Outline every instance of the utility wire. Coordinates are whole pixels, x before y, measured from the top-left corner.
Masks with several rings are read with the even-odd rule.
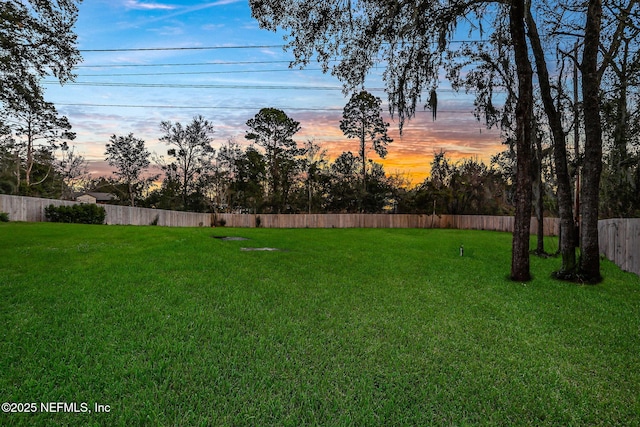
[[[113,68],[136,67],[158,67],[181,66],[204,66],[219,65],[223,66],[228,65],[262,64],[270,64],[283,63],[290,64],[291,60],[272,60],[268,61],[239,61],[217,62],[207,62],[185,63],[171,63],[149,64],[116,64],[82,65],[75,66],[75,68]]]
[[[143,105],[121,104],[107,104],[85,103],[60,103],[56,102],[55,105],[60,106],[91,107],[101,107],[124,108],[136,108],[179,109],[199,109],[222,110],[236,110],[240,111],[257,109],[258,110],[263,107],[242,107],[220,106],[204,106],[200,105],[190,106],[162,105]],[[326,108],[304,107],[279,107],[279,109],[297,111],[316,111],[339,112],[344,110],[341,108]]]
[[[283,49],[287,46],[279,43],[279,45],[244,45],[222,46],[206,46],[184,47],[163,47],[141,48],[114,48],[92,49],[79,49],[79,52],[90,53],[121,52],[133,52],[156,51],[183,51],[222,50],[251,49],[262,49],[279,48]],[[447,42],[450,44],[475,43],[479,44],[489,42],[488,40],[480,39],[471,39],[469,40],[451,40]]]
[[[341,91],[343,87],[330,86],[278,85],[251,85],[229,84],[177,84],[155,83],[126,83],[104,82],[67,82],[64,86],[79,86],[102,87],[117,87],[140,88],[160,88],[183,89],[235,89],[258,90],[302,90],[325,91]],[[43,81],[43,84],[50,85],[59,85],[58,81]],[[370,88],[369,91],[382,91],[385,89],[379,88]]]
[[[186,84],[164,83],[147,83],[115,82],[67,82],[65,86],[107,87],[144,88],[184,89],[222,89],[245,90],[288,90],[331,91],[342,91],[344,88],[340,86],[317,86],[295,85],[259,85],[237,84]],[[457,91],[451,88],[441,88],[437,90],[440,93],[447,92],[445,93],[467,94],[474,91]],[[381,87],[366,87],[367,91],[372,92],[385,92],[386,89]],[[42,84],[49,85],[59,86],[59,82],[55,81],[43,81]],[[501,90],[496,89],[493,93],[501,93]]]
[[[204,106],[200,105],[190,106],[162,105],[146,105],[124,104],[108,104],[86,103],[62,103],[56,102],[55,105],[58,106],[83,107],[130,108],[185,109],[197,109],[241,111],[250,110],[258,110],[263,107],[254,107],[250,106],[244,107],[218,106]],[[283,110],[292,111],[313,111],[336,112],[342,112],[344,108],[330,108],[308,107],[276,107]],[[461,114],[472,114],[474,110],[438,110],[438,113]],[[428,110],[420,110],[416,109],[416,113],[432,113]]]
[[[145,48],[118,48],[96,49],[79,49],[80,52],[126,52],[149,51],[174,51],[197,50],[221,50],[244,49],[254,49],[277,48],[283,48],[285,45],[236,45],[234,46],[220,46],[198,47],[167,47]]]
[[[322,69],[314,69],[310,68],[301,70],[288,68],[286,69],[275,69],[253,70],[238,70],[216,71],[186,72],[167,72],[145,73],[122,73],[100,74],[78,74],[77,77],[110,77],[133,76],[157,76],[180,75],[202,75],[225,74],[235,74],[258,73],[284,72],[305,71],[322,71]]]

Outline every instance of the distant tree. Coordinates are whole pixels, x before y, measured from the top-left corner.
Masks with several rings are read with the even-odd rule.
[[[467,159],[454,163],[442,151],[435,154],[431,166],[431,175],[419,186],[420,199],[427,211],[431,214],[434,210],[438,213],[453,214],[471,214],[492,215],[508,213],[509,207],[505,204],[507,184],[500,172],[475,159]]]
[[[152,208],[171,210],[175,210],[184,209],[184,203],[182,197],[180,184],[173,176],[169,175],[164,178],[160,187],[153,190],[141,201],[140,206]]]
[[[268,176],[267,183],[267,195],[273,211],[283,212],[286,208],[289,192],[293,183],[292,179],[296,173],[296,158],[302,154],[292,137],[300,130],[300,123],[287,116],[282,110],[272,108],[262,108],[253,118],[248,120],[246,124],[249,128],[245,135],[246,139],[254,142],[265,150]]]
[[[256,213],[261,212],[264,202],[264,186],[267,176],[267,163],[263,155],[253,147],[248,147],[246,150],[234,159],[234,166],[236,173],[235,178],[231,184],[232,202],[234,208],[244,210],[248,209]]]
[[[343,118],[340,123],[340,128],[347,138],[357,138],[360,144],[358,153],[362,164],[362,179],[363,191],[367,191],[366,178],[367,153],[371,148],[382,158],[386,158],[387,150],[386,146],[393,141],[386,133],[390,123],[385,123],[381,115],[382,110],[380,98],[375,97],[368,92],[363,90],[356,94],[353,94],[343,111]]]
[[[62,84],[73,78],[72,69],[81,59],[76,43],[77,37],[73,30],[77,17],[79,0],[5,0],[0,3],[0,76],[0,102],[15,102],[31,105],[42,101],[42,91],[39,81],[47,75],[54,75]]]
[[[214,208],[216,212],[225,211],[229,209],[233,206],[231,186],[237,176],[237,161],[243,153],[239,145],[234,139],[231,138],[217,150],[214,162],[213,180],[214,190]]]
[[[2,141],[8,149],[14,152],[16,160],[16,188],[21,189],[23,176],[24,178],[25,193],[32,194],[31,187],[39,185],[47,179],[48,173],[41,175],[39,179],[33,179],[36,162],[36,152],[46,150],[51,154],[59,148],[66,148],[69,141],[75,139],[76,134],[71,131],[71,126],[67,118],[59,115],[53,104],[42,100],[35,101],[28,103],[17,99],[10,102],[10,107],[6,107],[2,118],[5,122],[5,136]],[[48,172],[53,172],[54,164],[50,162]]]
[[[304,156],[302,160],[302,168],[303,172],[307,198],[307,212],[311,214],[314,206],[317,212],[321,207],[321,203],[319,199],[317,190],[323,180],[325,170],[328,164],[327,155],[327,151],[317,144],[312,140],[308,140],[304,146]]]
[[[62,151],[62,155],[58,163],[58,167],[62,180],[63,185],[61,192],[62,198],[72,200],[74,188],[82,178],[87,176],[88,170],[87,162],[84,156],[76,153],[75,151],[75,147],[64,147]]]
[[[329,202],[329,209],[334,212],[357,212],[361,210],[362,195],[361,187],[358,186],[358,172],[359,158],[350,152],[343,152],[340,156],[335,159],[330,168],[332,180],[330,189]]]
[[[131,206],[135,206],[135,199],[141,195],[142,190],[158,177],[143,177],[150,164],[149,158],[151,154],[146,148],[143,140],[134,137],[133,133],[130,133],[126,136],[116,136],[115,134],[110,137],[110,143],[106,145],[106,159],[109,165],[116,168],[115,174],[127,187],[128,196]]]
[[[367,176],[368,188],[360,197],[360,211],[366,213],[382,213],[392,194],[391,188],[388,181],[384,167],[381,163],[373,162],[370,158],[369,163]]]
[[[165,171],[165,176],[179,184],[184,209],[188,208],[188,197],[192,191],[196,191],[199,177],[210,172],[212,167],[212,161],[215,151],[211,145],[214,128],[212,124],[202,116],[196,116],[188,125],[184,126],[179,122],[175,124],[165,120],[161,124],[161,130],[165,133],[159,140],[171,147],[166,153],[173,159],[168,163],[163,163],[159,166]]]

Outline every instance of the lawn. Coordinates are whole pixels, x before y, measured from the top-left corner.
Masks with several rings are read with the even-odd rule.
[[[216,425],[227,426],[514,425],[625,425],[640,425],[640,279],[603,260],[604,282],[592,287],[559,282],[549,278],[560,260],[532,258],[533,282],[521,283],[508,281],[511,236],[505,233],[455,230],[274,229],[186,228],[10,223],[0,225],[0,402],[37,403],[36,413],[0,413],[0,425]],[[271,247],[282,251],[241,251],[242,247]],[[248,241],[225,241],[212,236],[242,236]],[[557,249],[557,239],[548,240],[548,249]]]

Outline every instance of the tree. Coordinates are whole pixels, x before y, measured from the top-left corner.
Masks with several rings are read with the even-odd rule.
[[[387,153],[387,145],[393,141],[387,134],[387,129],[390,123],[385,123],[381,115],[381,100],[364,90],[353,94],[343,111],[343,119],[340,123],[340,128],[347,138],[357,138],[360,144],[359,149],[359,154],[362,165],[362,177],[363,191],[366,193],[367,188],[366,183],[366,157],[368,150],[373,149],[381,158],[385,158]]]
[[[67,141],[75,139],[75,133],[71,132],[71,126],[67,118],[58,114],[54,105],[41,99],[27,103],[20,99],[15,99],[8,102],[4,112],[7,122],[6,128],[8,132],[5,137],[5,145],[13,150],[16,160],[16,189],[20,189],[22,185],[22,177],[24,176],[25,193],[32,194],[31,188],[40,184],[48,178],[49,173],[53,171],[54,164],[50,162],[48,170],[36,180],[32,179],[38,151],[46,150],[51,153],[57,149],[67,147]]]
[[[361,210],[361,195],[357,185],[358,169],[359,159],[350,152],[343,152],[330,166],[331,175],[332,179],[329,200],[329,210],[336,212],[356,212]]]
[[[128,191],[128,198],[132,206],[135,206],[135,202],[136,196],[140,196],[144,186],[158,177],[151,177],[143,178],[143,175],[150,165],[150,152],[146,149],[144,141],[134,137],[131,132],[126,136],[116,136],[115,134],[110,137],[110,143],[106,145],[106,159],[109,165],[116,168],[115,175],[126,184]]]
[[[509,9],[510,23],[510,32],[514,50],[518,81],[518,99],[516,105],[516,150],[517,154],[516,169],[516,188],[517,188],[512,251],[511,278],[516,281],[525,281],[530,280],[529,251],[530,223],[532,204],[532,173],[531,169],[533,100],[533,73],[528,54],[525,26],[526,9],[524,0],[513,0]]]
[[[264,203],[264,184],[267,174],[267,163],[263,155],[253,147],[248,147],[244,152],[234,159],[234,165],[236,172],[236,177],[232,184],[232,191],[234,203],[234,208],[246,209],[250,209],[255,213],[260,212]]]
[[[302,160],[302,168],[304,176],[304,180],[306,189],[307,209],[308,213],[312,214],[312,205],[316,205],[316,210],[319,210],[321,204],[320,203],[317,196],[317,190],[321,183],[324,175],[323,173],[327,165],[327,151],[321,147],[312,140],[308,140],[304,146],[304,157]]]
[[[169,121],[162,121],[161,128],[165,135],[159,139],[171,148],[166,153],[174,160],[169,163],[164,163],[160,165],[165,173],[165,177],[177,182],[180,188],[183,210],[188,208],[188,196],[197,189],[198,180],[200,176],[209,172],[212,166],[211,162],[215,152],[211,145],[214,129],[211,123],[199,115],[195,117],[188,125],[184,126],[178,122],[174,124]]]
[[[600,274],[600,258],[598,238],[599,187],[602,168],[602,133],[600,111],[600,90],[601,76],[598,64],[598,56],[600,52],[600,39],[602,19],[602,0],[589,0],[587,6],[583,54],[581,66],[582,76],[582,92],[584,108],[585,134],[585,148],[583,182],[581,198],[581,215],[582,219],[581,236],[581,255],[579,265],[579,273],[587,282],[599,282],[602,278]]]
[[[61,159],[59,160],[58,167],[62,180],[63,187],[62,185],[61,197],[64,199],[73,199],[73,192],[74,188],[82,178],[87,176],[88,171],[87,166],[87,162],[84,156],[75,153],[75,147],[63,147]]]
[[[267,194],[272,210],[280,213],[286,209],[289,192],[292,184],[292,177],[297,172],[295,158],[301,155],[302,151],[298,149],[293,137],[300,129],[300,123],[290,118],[281,110],[273,108],[262,108],[254,117],[245,123],[250,128],[245,135],[246,139],[254,142],[265,150],[268,176]]]
[[[76,43],[77,37],[73,30],[77,17],[79,0],[4,0],[0,5],[0,75],[0,101],[5,103],[10,100],[29,105],[42,101],[42,91],[38,80],[48,75],[53,75],[62,83],[73,78],[72,69],[81,59]]]
[[[571,278],[575,276],[577,266],[575,250],[577,243],[575,239],[575,222],[573,208],[573,201],[567,156],[566,135],[562,122],[562,113],[559,107],[560,103],[555,100],[552,93],[552,86],[541,38],[529,4],[526,11],[526,19],[528,30],[528,37],[530,41],[535,62],[541,98],[553,141],[553,151],[557,180],[557,195],[561,229],[559,247],[562,259],[561,269],[554,274],[560,278]],[[558,92],[562,92],[562,87],[559,83],[556,87]],[[559,98],[561,93],[557,93]]]

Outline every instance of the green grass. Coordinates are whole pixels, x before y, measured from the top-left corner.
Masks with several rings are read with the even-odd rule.
[[[72,413],[0,414],[0,425],[234,425],[265,426],[337,425],[341,426],[400,425],[576,425],[628,426],[640,424],[640,278],[603,261],[604,282],[592,287],[553,281],[550,276],[560,260],[532,258],[533,281],[519,284],[508,280],[511,235],[505,233],[446,230],[303,229],[297,230],[178,228],[9,223],[0,225],[0,402],[71,402],[110,405],[110,413]],[[242,252],[246,246],[282,248],[281,252]],[[242,236],[252,239],[244,242],[214,240],[213,235]],[[459,257],[459,245],[465,246],[465,257]]]

